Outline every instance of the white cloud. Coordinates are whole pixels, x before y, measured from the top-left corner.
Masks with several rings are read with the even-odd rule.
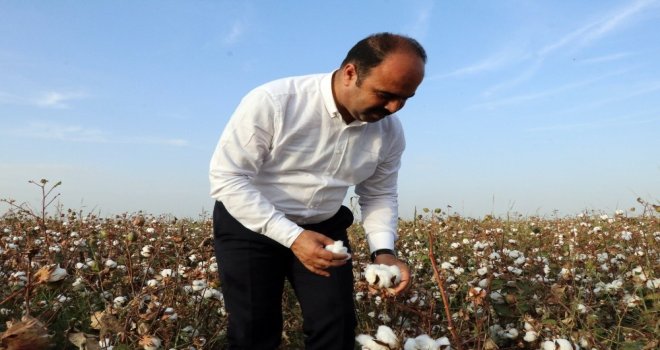
[[[107,142],[107,138],[101,130],[88,128],[77,125],[60,125],[52,123],[36,122],[30,122],[25,128],[17,129],[11,132],[12,135],[26,138],[47,139],[51,139],[63,141],[82,142],[103,143]]]
[[[0,91],[0,104],[29,105],[47,108],[70,108],[69,101],[78,100],[88,97],[88,94],[84,92],[74,92],[70,91],[66,92],[62,91],[52,91],[46,92],[38,96],[22,96],[6,92]]]
[[[84,93],[80,92],[65,92],[51,91],[46,93],[39,97],[34,101],[36,105],[49,108],[68,108],[69,106],[68,102],[73,100],[77,100],[88,96]]]
[[[7,131],[7,134],[18,137],[36,139],[43,139],[74,142],[104,144],[108,143],[117,144],[132,144],[155,145],[161,145],[177,147],[186,147],[190,144],[186,139],[172,138],[150,137],[123,137],[110,134],[99,129],[85,127],[78,125],[65,125],[52,123],[38,122],[30,122],[26,127]]]
[[[481,94],[484,96],[489,97],[497,93],[498,91],[507,89],[518,85],[532,78],[540,68],[544,60],[536,58],[531,65],[522,70],[522,72],[513,78],[502,82],[490,87]]]
[[[420,2],[419,6],[414,10],[415,14],[415,18],[413,23],[406,28],[406,34],[422,42],[425,37],[426,37],[429,30],[429,26],[431,21],[431,17],[435,2],[430,0]]]
[[[544,46],[533,54],[523,56],[524,58],[535,57],[530,67],[514,78],[498,84],[486,90],[483,94],[485,96],[491,96],[497,91],[516,86],[532,78],[548,57],[550,55],[561,50],[573,51],[590,44],[634,21],[646,9],[658,4],[659,0],[640,0],[611,12],[596,20],[590,22],[573,31],[553,42]],[[484,60],[482,64],[466,68],[465,70],[456,72],[461,74],[477,72],[501,67],[511,63],[504,60],[508,57],[502,56],[501,61],[496,59]],[[627,55],[624,53],[601,58],[601,61],[621,59]],[[589,63],[594,63],[599,61],[593,60]]]
[[[624,58],[629,57],[634,55],[634,53],[628,52],[621,52],[619,53],[615,53],[601,56],[584,59],[580,60],[579,63],[584,64],[589,64],[607,62],[619,60]]]
[[[132,138],[118,141],[118,143],[139,144],[143,144],[164,145],[178,147],[185,147],[189,145],[189,143],[187,140],[175,138],[168,138],[146,137],[140,137],[138,138]]]
[[[480,61],[445,74],[441,74],[430,77],[431,80],[453,77],[459,77],[476,74],[489,71],[493,71],[516,62],[526,60],[530,56],[519,51],[507,49],[494,54]]]
[[[622,127],[632,125],[637,125],[658,122],[660,118],[636,119],[629,117],[623,117],[621,118],[617,118],[603,119],[591,122],[573,123],[561,124],[531,128],[525,131],[530,132],[565,131],[581,130],[608,127]]]
[[[574,48],[587,45],[616,30],[633,21],[644,10],[658,3],[658,0],[641,0],[627,5],[608,14],[601,18],[591,22],[566,35],[555,42],[542,48],[537,54],[543,57],[556,51],[567,47],[574,46]]]
[[[636,15],[641,13],[647,8],[657,4],[658,0],[640,0],[628,5],[628,6],[613,13],[594,26],[593,30],[589,31],[584,39],[587,42],[593,41],[606,34],[624,25],[633,19]]]
[[[245,26],[242,20],[238,19],[233,22],[233,23],[229,31],[224,38],[224,43],[228,45],[232,45],[239,41],[240,38],[244,35],[245,31]]]
[[[552,96],[564,92],[591,85],[596,82],[618,75],[624,74],[628,70],[621,70],[609,73],[593,78],[571,83],[561,86],[533,93],[519,95],[478,104],[468,107],[468,110],[491,109],[498,107],[517,104]]]

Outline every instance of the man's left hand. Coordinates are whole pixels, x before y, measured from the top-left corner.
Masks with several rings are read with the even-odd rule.
[[[398,295],[408,288],[410,284],[411,276],[410,269],[406,263],[398,259],[394,255],[388,254],[380,254],[375,257],[374,264],[394,265],[399,268],[401,275],[401,280],[399,284],[393,288],[392,292],[394,295]]]

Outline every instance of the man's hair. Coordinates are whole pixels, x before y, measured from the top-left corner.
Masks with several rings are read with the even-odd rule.
[[[356,66],[358,77],[357,84],[359,85],[362,79],[368,76],[371,69],[377,66],[391,53],[401,51],[408,51],[417,54],[426,64],[427,56],[425,50],[417,40],[406,36],[384,32],[373,34],[361,40],[350,49],[342,63],[341,68],[350,63]]]

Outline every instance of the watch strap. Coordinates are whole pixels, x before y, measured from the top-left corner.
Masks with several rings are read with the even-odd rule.
[[[390,249],[379,249],[372,252],[370,257],[372,262],[375,261],[376,257],[379,255],[383,254],[387,254],[392,255],[396,257],[396,254],[394,250]]]

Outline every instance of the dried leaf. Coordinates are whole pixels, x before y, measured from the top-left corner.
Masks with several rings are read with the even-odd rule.
[[[115,316],[105,311],[99,311],[94,313],[91,317],[91,322],[90,327],[97,330],[100,330],[102,335],[103,334],[108,331],[117,332],[121,332],[123,328]]]
[[[68,334],[68,339],[73,345],[77,346],[79,350],[100,350],[99,340],[98,337],[92,334],[88,334],[81,332],[77,332]]]
[[[489,338],[484,342],[483,349],[486,350],[495,350],[499,349],[499,348],[495,342],[490,338]]]
[[[51,271],[51,268],[48,266],[42,266],[38,271],[34,273],[33,278],[33,280],[37,283],[47,283],[49,279]]]
[[[51,348],[51,338],[45,325],[37,319],[30,316],[24,316],[20,322],[12,322],[11,325],[4,333],[0,334],[0,344],[6,347],[7,350],[38,350]]]

